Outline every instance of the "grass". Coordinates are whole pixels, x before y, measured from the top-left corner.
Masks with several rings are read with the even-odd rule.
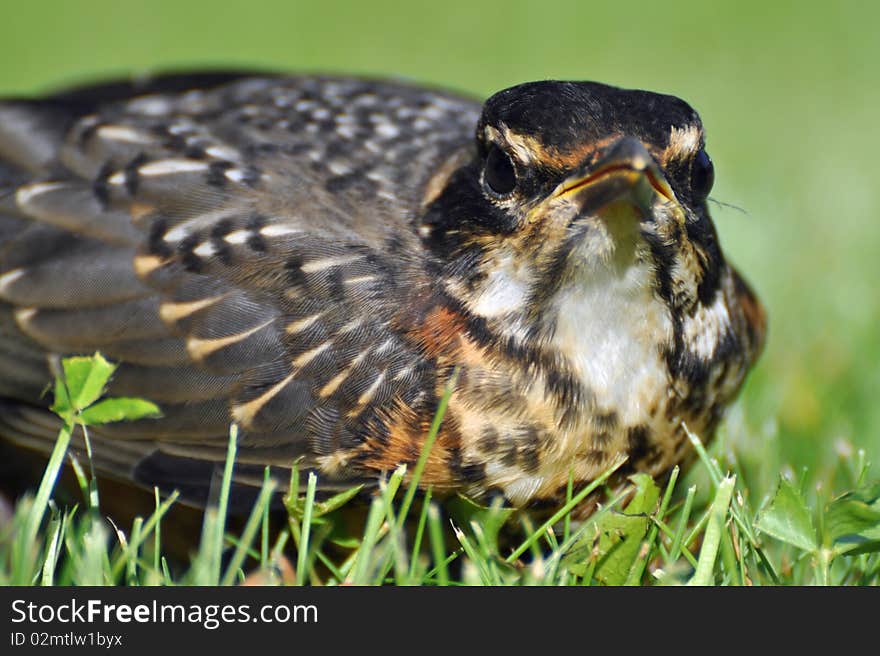
[[[114,367],[98,356],[65,360],[66,381],[56,380],[56,391],[64,401],[54,408],[66,420],[37,492],[18,501],[13,517],[0,532],[0,585],[231,585],[243,583],[317,585],[874,585],[880,584],[880,484],[869,484],[870,465],[863,450],[843,453],[820,486],[806,474],[779,477],[770,488],[743,486],[756,475],[731,454],[729,421],[709,453],[698,436],[688,433],[698,458],[688,477],[675,470],[662,489],[646,475],[633,475],[630,495],[604,488],[608,478],[624,461],[620,459],[588,487],[574,494],[571,485],[565,503],[538,525],[529,514],[502,507],[482,507],[460,497],[442,502],[416,492],[426,456],[440,426],[448,390],[420,458],[409,479],[403,466],[382,481],[369,503],[362,531],[346,533],[341,516],[357,497],[358,488],[318,501],[315,475],[310,472],[303,486],[295,469],[284,499],[288,525],[279,531],[269,530],[269,507],[276,483],[267,476],[244,528],[235,534],[227,530],[227,511],[237,445],[237,427],[232,425],[217,502],[205,512],[200,543],[185,567],[172,567],[162,549],[162,521],[177,497],[161,499],[156,491],[154,512],[123,529],[102,518],[94,477],[76,462],[83,498],[81,506],[59,508],[52,494],[75,425],[105,416],[115,399],[97,400]],[[591,493],[604,491],[609,500],[586,521],[575,519],[575,510]],[[125,410],[111,413],[114,418],[151,411],[149,407],[124,399]],[[832,494],[831,481],[845,481],[844,488]],[[103,416],[88,410],[96,406],[106,408]],[[772,439],[763,441],[765,450],[774,448]]]

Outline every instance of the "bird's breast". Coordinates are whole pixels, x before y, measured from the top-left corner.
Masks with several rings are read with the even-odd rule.
[[[665,397],[670,385],[669,371],[663,354],[673,337],[673,323],[669,308],[654,293],[647,264],[632,265],[621,275],[616,272],[597,270],[589,281],[578,280],[560,290],[553,304],[555,315],[555,329],[551,344],[562,357],[569,362],[579,381],[593,401],[594,411],[614,410],[622,424],[639,424],[649,418],[650,408]]]

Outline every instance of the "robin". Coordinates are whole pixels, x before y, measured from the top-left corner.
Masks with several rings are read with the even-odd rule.
[[[420,482],[440,493],[459,492],[478,500],[496,494],[519,507],[563,498],[568,484],[587,485],[621,453],[629,458],[622,472],[643,471],[659,477],[691,456],[685,426],[708,440],[762,349],[766,316],[755,295],[723,255],[707,204],[714,176],[699,115],[686,103],[672,96],[587,82],[540,81],[507,88],[482,103],[453,93],[396,82],[342,77],[206,74],[85,87],[39,99],[0,101],[0,437],[47,453],[61,427],[44,392],[64,356],[100,352],[118,366],[109,394],[147,398],[160,406],[161,417],[104,425],[90,430],[93,464],[101,475],[182,494],[193,503],[204,503],[216,465],[225,459],[229,425],[239,425],[234,496],[262,483],[264,466],[283,479],[293,465],[316,473],[322,491],[373,482],[402,463],[416,463],[446,387],[449,404]]]

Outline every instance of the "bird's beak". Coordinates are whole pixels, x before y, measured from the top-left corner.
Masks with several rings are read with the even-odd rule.
[[[656,200],[678,204],[674,193],[660,168],[640,140],[632,137],[623,137],[611,145],[599,160],[562,182],[552,194],[551,199],[569,198],[580,204],[582,212],[593,213],[618,200],[628,200],[648,214]]]

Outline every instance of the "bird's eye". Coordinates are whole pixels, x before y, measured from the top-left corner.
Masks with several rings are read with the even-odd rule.
[[[694,158],[691,168],[690,184],[692,193],[695,199],[702,200],[706,199],[712,188],[714,181],[714,166],[712,161],[705,150],[701,149]]]
[[[510,157],[494,144],[487,155],[484,173],[484,182],[493,193],[500,196],[506,195],[512,192],[516,186],[516,173]]]

